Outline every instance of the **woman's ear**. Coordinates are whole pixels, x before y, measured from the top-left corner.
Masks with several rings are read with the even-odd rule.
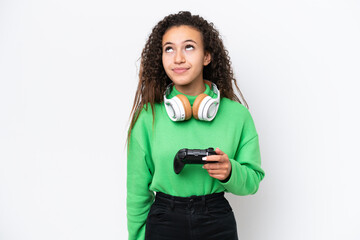
[[[205,52],[204,61],[204,66],[207,66],[211,61],[211,54],[209,52]]]

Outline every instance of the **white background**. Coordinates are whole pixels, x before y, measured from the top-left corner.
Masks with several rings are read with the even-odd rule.
[[[229,51],[238,83],[248,103],[260,137],[262,165],[267,173],[256,195],[243,197],[227,194],[236,215],[240,240],[273,239],[279,240],[298,239],[360,239],[359,148],[359,106],[360,28],[360,2],[355,0],[239,1],[139,1],[123,3],[119,1],[51,0],[0,0],[0,240],[127,239],[126,212],[126,161],[125,142],[128,120],[137,84],[138,58],[152,27],[166,15],[183,10],[189,10],[204,17],[218,28]]]

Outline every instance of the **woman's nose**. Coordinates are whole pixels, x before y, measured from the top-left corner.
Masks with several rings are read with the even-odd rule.
[[[185,62],[185,58],[183,53],[180,49],[180,51],[177,51],[175,55],[175,63],[181,63]]]

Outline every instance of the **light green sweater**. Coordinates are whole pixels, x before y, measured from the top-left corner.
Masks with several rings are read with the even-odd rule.
[[[200,121],[193,118],[183,122],[173,122],[168,116],[163,103],[155,103],[155,118],[154,129],[152,129],[152,113],[150,105],[142,111],[132,130],[127,155],[127,212],[129,240],[144,240],[145,232],[145,222],[151,205],[154,199],[154,192],[161,192],[175,196],[187,197],[194,195],[203,195],[225,191],[238,195],[247,195],[256,193],[260,182],[264,176],[264,172],[261,167],[261,162],[258,135],[252,118],[247,108],[235,101],[225,98],[221,98],[219,109],[215,118],[210,122]],[[174,173],[173,165],[174,157],[181,148],[198,149],[205,149],[210,147],[219,148],[228,155],[232,166],[232,172],[229,180],[223,183],[217,179],[210,177],[207,171],[203,169],[201,164],[186,164],[183,170],[178,175]],[[181,94],[174,86],[168,98]],[[206,83],[206,89],[204,93],[214,97],[215,95]],[[192,105],[196,96],[185,95]]]

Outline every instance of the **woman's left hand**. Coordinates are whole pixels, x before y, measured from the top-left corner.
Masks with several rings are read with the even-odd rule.
[[[203,168],[206,169],[211,177],[221,180],[225,180],[228,177],[231,172],[231,164],[227,154],[226,154],[218,148],[216,148],[215,151],[217,155],[210,155],[206,157],[206,161],[218,161],[218,163],[208,163],[203,165]]]

